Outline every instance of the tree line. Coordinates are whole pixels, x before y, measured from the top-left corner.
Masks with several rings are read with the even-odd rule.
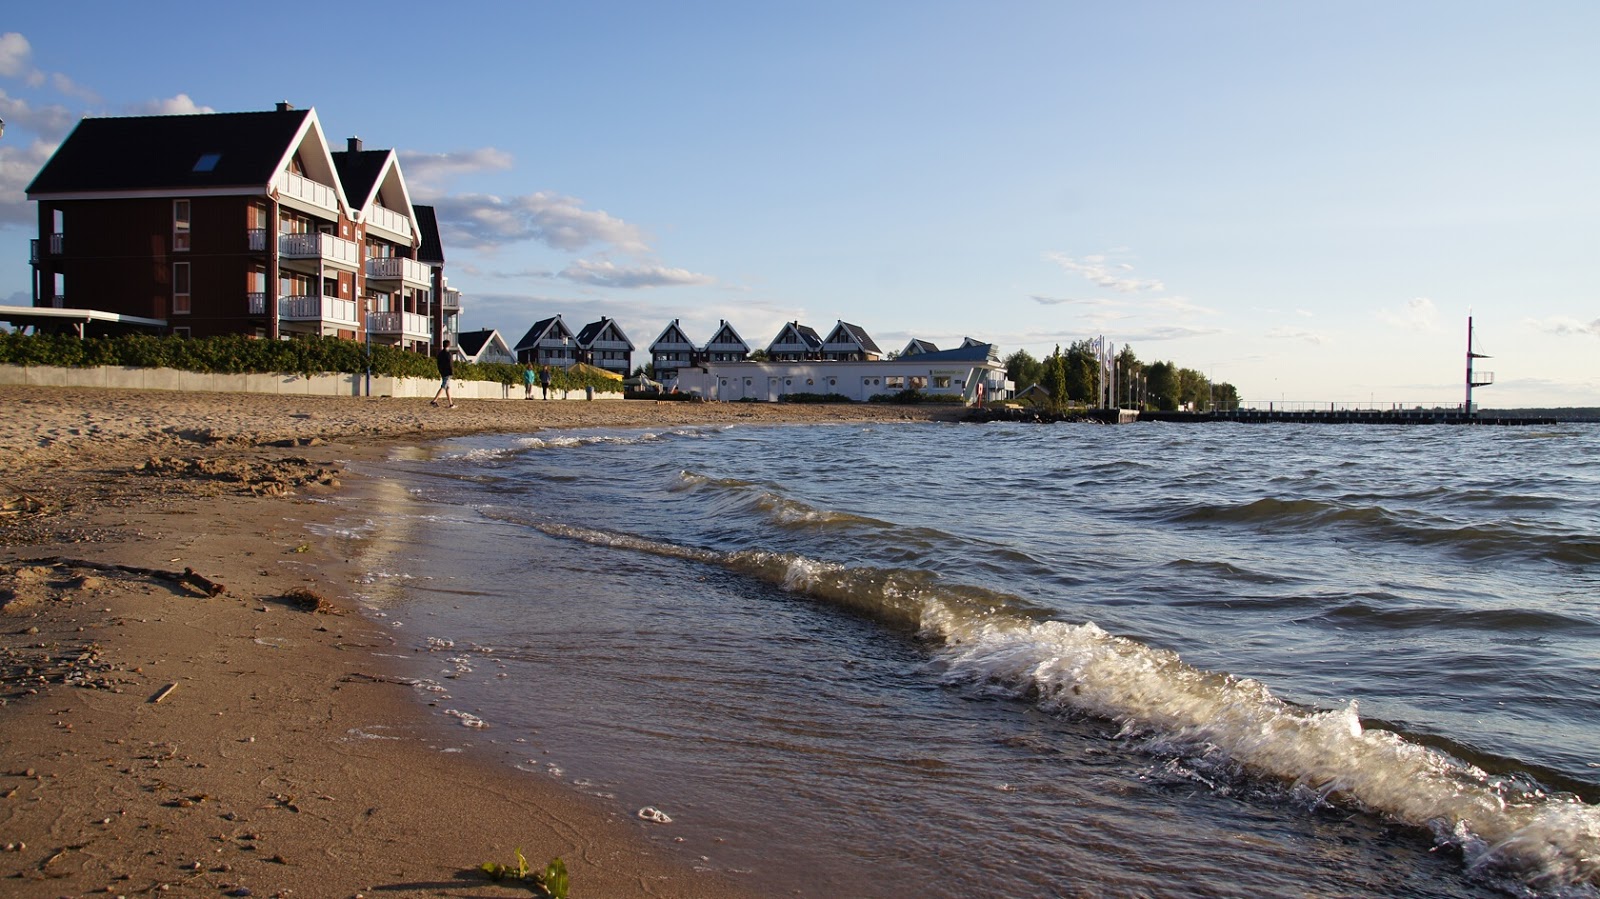
[[[1116,387],[1114,401],[1117,407],[1173,411],[1181,408],[1201,411],[1236,409],[1239,401],[1236,388],[1230,383],[1214,383],[1199,371],[1180,367],[1169,361],[1141,362],[1128,344],[1124,346],[1113,360]],[[1037,359],[1025,350],[1019,350],[1005,358],[1008,377],[1022,390],[1037,383],[1048,393],[1051,405],[1060,411],[1068,406],[1093,402],[1099,394],[1101,370],[1091,339],[1075,341],[1064,351],[1058,344],[1054,352],[1043,360]]]

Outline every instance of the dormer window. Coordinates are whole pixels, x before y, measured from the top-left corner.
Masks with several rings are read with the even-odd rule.
[[[200,156],[195,163],[192,170],[194,172],[212,172],[220,160],[222,154],[218,153],[205,153]]]

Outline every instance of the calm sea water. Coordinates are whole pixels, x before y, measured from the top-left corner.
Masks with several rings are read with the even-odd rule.
[[[901,424],[572,432],[472,438],[400,453],[348,507],[342,531],[369,572],[364,599],[414,652],[414,675],[470,742],[495,745],[529,777],[556,778],[640,818],[640,829],[699,864],[761,889],[804,896],[1600,896],[1600,430],[1446,427]]]

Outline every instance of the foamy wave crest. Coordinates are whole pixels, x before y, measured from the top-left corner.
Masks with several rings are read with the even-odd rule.
[[[1127,734],[1142,735],[1186,753],[1197,753],[1236,763],[1251,774],[1309,788],[1327,800],[1351,802],[1434,833],[1436,839],[1459,847],[1474,870],[1508,870],[1537,887],[1600,882],[1600,809],[1568,796],[1546,794],[1488,774],[1438,751],[1411,743],[1391,731],[1363,728],[1354,702],[1336,711],[1305,710],[1280,701],[1260,682],[1191,668],[1175,654],[1109,634],[1092,623],[1076,625],[1058,621],[978,620],[934,602],[926,608],[923,633],[944,642],[952,679],[1003,685],[1051,710],[1082,713],[1118,722]]]
[[[762,551],[723,552],[571,525],[536,525],[550,535],[728,568],[795,593],[848,609],[938,643],[952,681],[999,685],[1052,711],[1085,714],[1118,723],[1127,735],[1143,737],[1152,748],[1238,766],[1252,776],[1314,791],[1322,800],[1359,806],[1431,832],[1437,841],[1458,847],[1475,871],[1507,872],[1540,889],[1600,885],[1600,809],[1567,794],[1551,794],[1521,779],[1492,776],[1445,753],[1413,743],[1392,731],[1363,727],[1355,702],[1335,711],[1308,710],[1285,703],[1258,681],[1193,668],[1175,653],[1109,634],[1096,625],[1044,620],[1044,611],[1013,595],[944,581],[928,571],[850,566],[791,554]]]
[[[669,438],[701,438],[713,435],[724,428],[684,427],[658,432],[648,432],[597,434],[566,434],[526,437],[519,440],[516,445],[523,450],[550,449],[566,449],[608,444],[617,445],[631,445],[655,442]]]
[[[855,524],[883,530],[895,530],[896,526],[889,522],[840,510],[823,509],[784,495],[773,485],[730,478],[716,478],[690,471],[682,471],[674,491],[704,491],[730,500],[736,508],[761,515],[777,525],[787,527],[825,526],[843,524]]]

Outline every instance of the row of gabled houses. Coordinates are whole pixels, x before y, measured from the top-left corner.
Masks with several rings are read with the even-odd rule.
[[[606,316],[574,332],[559,314],[536,322],[515,345],[508,344],[495,329],[460,333],[460,350],[469,361],[510,363],[562,367],[581,362],[627,376],[633,371],[635,347],[618,322]],[[861,362],[881,360],[884,354],[864,328],[841,320],[825,338],[814,329],[797,321],[786,323],[764,349],[765,358],[773,362]],[[679,319],[672,320],[648,348],[654,379],[670,382],[680,370],[710,364],[748,361],[753,350],[730,322],[722,320],[717,331],[705,344],[697,344],[685,331]],[[899,354],[901,358],[940,351],[927,340],[912,339]],[[968,338],[963,347],[979,343]]]
[[[627,376],[635,368],[635,346],[617,321],[605,316],[573,332],[560,314],[538,321],[513,346],[492,328],[460,334],[461,294],[448,286],[438,224],[433,207],[414,203],[395,150],[366,148],[352,136],[341,150],[330,145],[315,111],[280,103],[274,111],[82,119],[26,189],[37,205],[38,237],[31,241],[32,306],[0,306],[0,320],[24,327],[108,331],[143,329],[197,337],[240,333],[266,339],[319,335],[434,353],[448,341],[469,361],[564,367],[584,363]],[[654,377],[716,399],[774,399],[792,392],[838,392],[863,398],[904,388],[972,392],[980,381],[997,390],[1005,384],[992,346],[967,339],[958,350],[942,351],[927,341],[912,339],[892,366],[864,328],[839,320],[826,337],[798,321],[786,322],[753,363],[753,349],[725,319],[705,344],[696,343],[674,319],[648,348]]]

